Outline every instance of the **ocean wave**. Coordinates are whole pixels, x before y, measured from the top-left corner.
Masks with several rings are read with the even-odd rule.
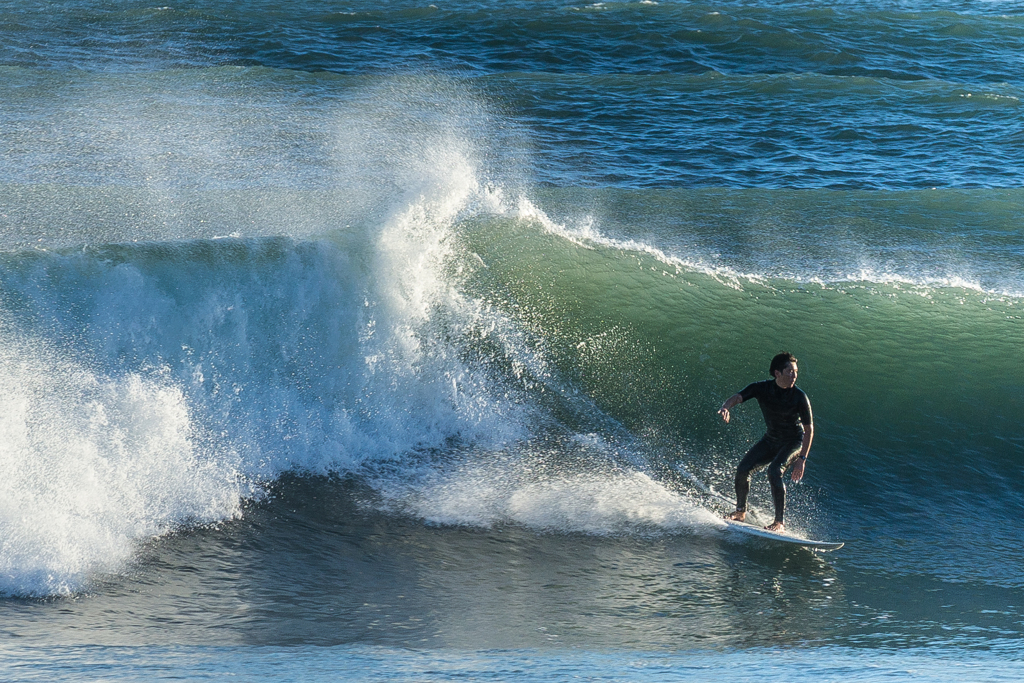
[[[16,595],[64,594],[82,590],[96,573],[122,571],[138,544],[180,528],[231,519],[242,501],[284,472],[342,473],[458,442],[497,448],[524,435],[538,408],[521,397],[544,367],[518,328],[492,306],[460,292],[452,227],[460,216],[497,201],[482,179],[483,160],[470,135],[459,134],[460,113],[476,116],[469,102],[445,100],[452,116],[440,116],[421,95],[383,86],[335,126],[331,144],[340,159],[357,159],[369,177],[356,176],[334,193],[277,191],[291,200],[275,225],[266,222],[262,192],[177,188],[170,177],[129,187],[74,187],[69,202],[41,204],[45,217],[29,221],[41,198],[63,194],[68,185],[18,185],[4,228],[23,244],[4,253],[0,269],[2,380],[13,388],[0,439],[19,476],[2,519],[10,541],[0,591]],[[261,222],[237,218],[193,227],[186,218],[217,211],[217,196]],[[172,204],[186,195],[191,201],[175,208],[185,220],[168,220],[165,212],[125,212],[123,199]],[[53,520],[44,519],[47,506],[64,497],[86,500],[57,505]],[[335,218],[310,228],[304,219],[320,211]],[[32,515],[20,515],[14,506],[28,496]],[[79,474],[95,482],[91,488],[74,489]],[[335,201],[352,220],[338,224]],[[411,125],[420,135],[411,143],[403,133]],[[41,397],[73,375],[53,398]],[[66,544],[63,537],[77,535],[82,542]]]
[[[201,168],[230,168],[237,162],[199,144],[216,126],[196,127],[198,138],[171,172],[146,180],[143,162],[110,184],[92,167],[76,185],[58,167],[47,183],[9,183],[3,228],[16,244],[0,256],[0,307],[10,408],[2,429],[33,515],[3,512],[15,545],[2,590],[19,595],[65,594],[87,588],[90,576],[123,568],[139,544],[174,530],[233,518],[243,500],[287,472],[358,477],[372,486],[383,507],[435,524],[516,525],[549,533],[686,533],[700,529],[711,513],[672,468],[678,462],[724,491],[737,453],[758,433],[756,415],[724,432],[713,411],[723,398],[764,372],[764,361],[783,347],[798,353],[823,424],[815,447],[828,474],[794,495],[794,510],[813,521],[817,500],[838,500],[862,520],[891,514],[908,482],[921,487],[920,505],[940,505],[950,493],[974,485],[971,518],[996,507],[981,490],[1002,478],[1018,441],[1012,416],[1019,413],[1019,286],[1003,265],[1018,262],[1019,199],[1013,190],[892,193],[552,188],[528,181],[522,132],[447,78],[399,79],[371,83],[342,108],[330,106],[298,127],[322,163],[310,177],[335,180],[337,186],[284,187],[227,171],[211,187],[187,173],[190,158]],[[183,136],[187,126],[175,125],[122,156],[135,160]],[[100,157],[119,158],[112,124],[97,137]],[[270,127],[256,125],[240,134],[278,150]],[[170,467],[166,492],[144,473],[156,460]],[[84,501],[72,502],[78,476],[96,479]],[[980,484],[961,483],[964,451]],[[42,512],[51,496],[61,501],[53,525]],[[918,538],[924,544],[950,530],[939,523]],[[864,377],[869,371],[885,379],[884,392]],[[864,467],[880,473],[870,482],[853,474]],[[79,530],[82,545],[60,545]]]

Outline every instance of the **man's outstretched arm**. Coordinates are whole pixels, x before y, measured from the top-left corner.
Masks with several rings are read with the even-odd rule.
[[[730,409],[744,401],[742,397],[738,392],[726,400],[718,412],[726,423],[729,423],[730,419]]]

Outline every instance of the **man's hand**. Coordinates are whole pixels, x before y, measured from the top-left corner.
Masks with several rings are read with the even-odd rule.
[[[799,482],[803,476],[806,462],[806,458],[810,450],[814,434],[814,429],[813,424],[804,424],[804,432],[802,438],[801,448],[797,459],[793,465],[791,476],[793,482]]]
[[[796,483],[802,480],[804,472],[806,460],[805,458],[797,458],[793,466],[791,474],[792,481]]]
[[[729,423],[730,419],[730,409],[735,406],[743,402],[743,397],[738,393],[737,393],[727,399],[723,404],[718,412],[726,423]]]

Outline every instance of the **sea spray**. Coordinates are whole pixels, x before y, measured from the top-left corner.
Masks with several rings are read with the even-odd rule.
[[[510,451],[468,454],[462,459],[437,464],[415,478],[407,478],[404,487],[384,487],[390,508],[422,518],[429,523],[486,528],[512,524],[548,533],[629,534],[668,534],[706,532],[713,528],[717,517],[683,493],[670,489],[647,473],[619,465],[614,449],[595,435],[578,435],[566,438],[517,444]]]
[[[366,95],[369,104],[336,114],[335,162],[370,174],[338,177],[339,189],[302,197],[341,202],[348,221],[310,236],[308,216],[332,215],[331,207],[304,206],[282,225],[224,223],[209,228],[219,239],[194,239],[190,218],[198,215],[205,197],[265,201],[264,190],[240,194],[196,185],[172,157],[172,169],[128,169],[125,179],[149,178],[141,195],[122,188],[76,189],[102,204],[127,197],[153,207],[138,230],[127,220],[88,235],[122,238],[69,249],[60,230],[39,240],[36,250],[7,251],[0,274],[0,304],[4,310],[3,381],[9,385],[4,458],[12,462],[11,494],[5,498],[4,592],[15,595],[47,595],[81,591],[95,573],[123,570],[137,544],[172,530],[233,518],[243,500],[284,472],[345,473],[457,442],[498,449],[524,435],[534,411],[516,386],[504,386],[496,366],[519,368],[512,373],[522,380],[524,361],[500,361],[523,344],[516,325],[486,303],[460,292],[461,274],[479,261],[457,250],[456,221],[500,205],[500,191],[483,182],[486,155],[467,142],[477,134],[460,128],[459,102],[427,117],[409,92],[388,87]],[[184,129],[130,124],[148,137],[98,135],[96,153],[127,160],[175,142]],[[223,126],[200,119],[182,153],[210,170],[232,157],[223,151]],[[389,126],[379,130],[369,111],[390,111]],[[187,195],[186,208],[171,221],[165,211]],[[101,130],[130,125],[126,118],[112,115]],[[39,187],[22,186],[19,199],[38,198]],[[413,82],[421,95],[438,80]],[[485,337],[490,350],[480,353],[474,344]],[[239,133],[260,138],[259,129]],[[434,91],[434,106],[446,98]],[[125,151],[133,139],[142,148]]]
[[[26,596],[65,594],[80,590],[93,573],[120,571],[130,559],[137,541],[190,524],[217,522],[236,516],[244,489],[238,477],[238,455],[203,439],[192,418],[185,396],[163,369],[153,373],[112,376],[94,372],[67,353],[4,325],[0,330],[0,464],[0,594]]]

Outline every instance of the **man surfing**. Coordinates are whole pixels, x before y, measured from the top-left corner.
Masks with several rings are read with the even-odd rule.
[[[726,517],[730,519],[744,522],[751,475],[767,466],[775,510],[774,522],[765,528],[770,531],[782,532],[784,528],[784,514],[786,490],[783,478],[784,471],[792,464],[791,480],[798,482],[802,479],[814,432],[810,402],[805,393],[795,386],[798,372],[797,360],[791,353],[783,352],[774,356],[770,364],[769,372],[773,379],[752,383],[726,400],[718,412],[727,424],[730,420],[730,409],[743,402],[752,398],[758,401],[766,423],[766,433],[746,454],[737,467],[735,482],[737,502],[736,511]]]

